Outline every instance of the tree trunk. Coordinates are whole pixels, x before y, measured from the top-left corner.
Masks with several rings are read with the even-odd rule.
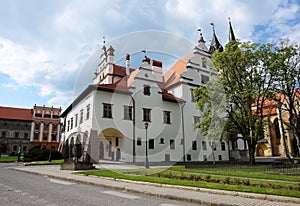
[[[255,155],[256,143],[254,142],[251,143],[251,141],[248,141],[249,153],[249,161],[250,165],[255,165]]]

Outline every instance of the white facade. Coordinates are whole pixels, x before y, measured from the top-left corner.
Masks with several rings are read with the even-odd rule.
[[[149,162],[208,161],[212,161],[214,156],[216,160],[228,160],[228,147],[226,142],[215,142],[215,151],[211,146],[212,141],[202,136],[199,128],[194,128],[195,120],[199,119],[201,115],[192,96],[192,90],[196,87],[203,84],[214,75],[210,61],[211,56],[202,37],[192,53],[178,69],[175,64],[163,77],[161,62],[145,58],[139,69],[129,72],[129,55],[126,64],[127,69],[113,64],[113,50],[111,46],[107,52],[104,46],[100,60],[99,69],[96,73],[92,84],[63,112],[64,122],[64,131],[62,135],[63,141],[75,141],[79,133],[79,141],[86,141],[89,146],[84,150],[90,154],[93,160],[97,162],[102,159],[116,160],[127,162],[144,162],[146,151],[146,137]],[[149,125],[146,130],[145,126],[146,121]]]

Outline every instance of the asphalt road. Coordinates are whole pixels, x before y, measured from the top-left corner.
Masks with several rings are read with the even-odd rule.
[[[54,179],[37,175],[30,174],[9,169],[10,164],[6,164],[0,163],[0,205],[7,206],[31,205],[52,206],[74,206],[78,205],[83,206],[89,205],[110,206],[194,206],[197,204],[192,204],[185,202],[176,201],[144,195],[130,193],[125,191],[120,191],[99,187],[81,184]]]

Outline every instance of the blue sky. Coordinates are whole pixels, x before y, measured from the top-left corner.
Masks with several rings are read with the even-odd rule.
[[[91,0],[87,1],[77,0],[0,0],[0,106],[6,106],[31,108],[34,104],[50,106],[60,106],[64,109],[74,97],[74,90],[89,57],[102,47],[102,37],[105,36],[107,44],[115,42],[128,34],[149,30],[159,31],[178,36],[195,45],[199,37],[197,29],[201,28],[208,47],[212,32],[210,23],[214,22],[217,35],[223,45],[227,42],[228,34],[228,17],[231,18],[236,36],[241,40],[262,43],[275,42],[280,38],[287,37],[300,43],[300,1],[286,0],[226,0],[139,0],[130,0],[126,1],[116,0],[107,1],[101,0]],[[150,38],[146,40],[153,44],[157,38]],[[84,84],[92,83],[92,79],[86,78]],[[165,64],[165,69],[169,68],[170,62]],[[167,51],[163,56],[168,56]]]

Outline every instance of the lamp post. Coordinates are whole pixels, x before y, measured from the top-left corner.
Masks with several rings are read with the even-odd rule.
[[[148,153],[148,144],[147,135],[147,131],[149,124],[148,122],[145,122],[146,137],[146,151],[145,164],[145,168],[149,168]]]

